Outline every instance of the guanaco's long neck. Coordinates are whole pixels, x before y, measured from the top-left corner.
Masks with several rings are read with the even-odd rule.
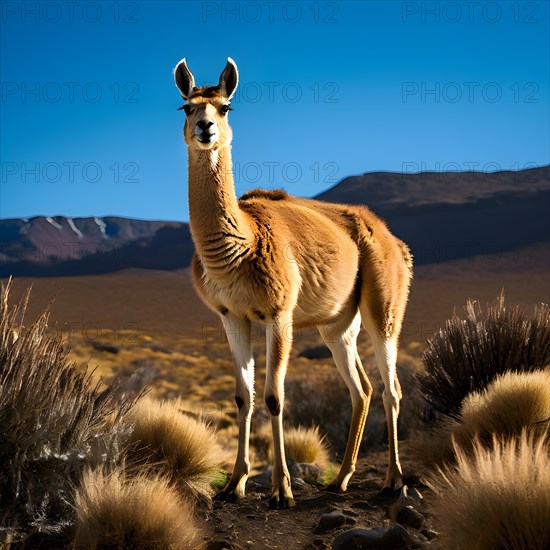
[[[210,150],[204,151],[189,150],[189,178],[188,185],[190,226],[197,253],[205,267],[210,270],[224,269],[230,264],[240,261],[251,247],[253,235],[249,220],[239,207],[234,186],[230,145],[214,151]]]

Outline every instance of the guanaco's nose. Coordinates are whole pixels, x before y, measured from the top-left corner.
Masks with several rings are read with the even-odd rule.
[[[215,123],[212,121],[204,120],[200,120],[197,122],[197,126],[200,130],[204,131],[211,127]]]

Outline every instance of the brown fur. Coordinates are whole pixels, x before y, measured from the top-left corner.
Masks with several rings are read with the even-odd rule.
[[[188,99],[197,99],[202,98],[206,99],[223,98],[223,95],[218,86],[214,87],[203,87],[199,88],[192,92]]]
[[[240,201],[246,201],[250,199],[259,198],[265,198],[271,200],[285,200],[291,198],[286,191],[280,189],[274,190],[255,189],[245,193],[241,196]]]
[[[384,223],[365,207],[333,205],[266,192],[253,191],[244,196],[238,206],[242,213],[246,213],[256,235],[253,243],[248,245],[244,254],[238,260],[240,269],[232,269],[235,273],[233,283],[256,289],[252,294],[247,291],[247,303],[236,310],[242,315],[255,319],[254,311],[262,311],[266,317],[271,317],[278,311],[293,306],[283,299],[282,281],[287,281],[285,287],[292,284],[290,280],[296,277],[294,268],[297,263],[301,267],[299,275],[304,281],[306,287],[294,306],[301,314],[295,317],[295,327],[306,327],[335,322],[350,313],[346,308],[355,290],[355,281],[361,282],[359,292],[369,303],[373,322],[379,332],[391,337],[400,331],[410,276],[411,258],[405,245],[393,237]],[[221,296],[217,304],[215,291],[209,291],[204,285],[204,267],[200,268],[198,263],[195,273],[201,294],[216,312],[225,307],[234,312],[236,304],[226,304]],[[335,300],[322,310],[323,301],[328,301],[331,297]],[[272,232],[275,226],[278,230],[277,239]],[[347,255],[348,260],[342,261],[342,251]],[[264,311],[266,303],[271,305],[270,310]],[[343,285],[346,291],[343,297],[340,289]],[[303,238],[304,234],[310,236],[306,242]]]
[[[284,401],[284,376],[290,350],[293,327],[317,326],[331,349],[352,396],[354,407],[348,446],[341,471],[333,488],[344,491],[354,468],[372,390],[356,351],[359,311],[364,324],[373,339],[386,389],[384,395],[390,439],[390,465],[385,485],[396,488],[402,483],[397,451],[397,416],[399,409],[400,390],[395,373],[395,357],[412,274],[412,258],[406,245],[390,233],[385,223],[366,207],[331,204],[289,196],[285,191],[252,190],[237,201],[234,187],[230,147],[232,133],[224,110],[237,84],[236,66],[229,60],[216,89],[224,91],[226,96],[204,89],[194,92],[194,79],[183,59],[175,69],[176,83],[189,106],[184,129],[185,140],[189,147],[189,193],[190,227],[197,250],[192,265],[196,288],[205,303],[221,315],[226,331],[247,330],[251,319],[266,323],[268,338],[266,400],[271,412],[275,446],[274,486],[272,504],[278,508],[292,505],[289,478],[285,463],[282,430],[282,412]],[[241,402],[239,452],[234,472],[225,493],[243,493],[248,470],[247,448],[251,407],[253,363],[248,341],[227,334],[236,359],[237,393]]]

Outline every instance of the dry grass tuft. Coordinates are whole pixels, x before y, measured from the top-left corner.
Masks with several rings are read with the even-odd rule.
[[[326,468],[330,463],[328,450],[323,437],[320,433],[318,426],[307,428],[299,426],[300,427],[287,429],[284,436],[286,458],[298,463],[316,464],[322,469]]]
[[[349,392],[341,376],[335,370],[315,373],[311,372],[306,376],[301,375],[288,378],[285,388],[285,422],[290,426],[321,426],[327,442],[333,452],[338,456],[343,456],[347,442],[352,414],[352,405]],[[370,451],[387,449],[387,427],[382,397],[383,383],[375,363],[373,356],[364,361],[367,373],[373,386],[374,392],[371,400],[363,437],[364,447]],[[405,439],[411,434],[414,425],[418,423],[416,410],[418,406],[413,396],[417,395],[417,382],[415,374],[416,368],[411,362],[403,361],[397,363],[399,380],[405,393],[401,403],[398,432],[401,439]]]
[[[550,368],[531,372],[519,373],[509,372],[496,378],[485,390],[468,395],[463,401],[460,420],[443,419],[438,426],[426,434],[420,434],[420,438],[412,447],[413,452],[418,460],[428,468],[454,462],[455,458],[454,445],[467,453],[472,453],[474,441],[478,441],[487,447],[491,448],[495,436],[500,440],[517,438],[524,432],[537,439],[550,436]]]
[[[481,391],[499,375],[509,371],[526,372],[546,367],[550,364],[550,306],[538,303],[533,316],[528,316],[520,307],[506,308],[502,295],[498,302],[484,311],[477,302],[469,301],[466,306],[466,318],[462,319],[455,315],[445,323],[445,327],[430,341],[423,360],[427,371],[418,378],[424,398],[439,414],[453,418],[459,418],[461,405],[466,395],[474,391]]]
[[[148,477],[143,474],[127,478],[123,472],[115,471],[108,475],[100,471],[86,471],[75,499],[77,518],[77,527],[73,548],[84,549],[109,548],[149,550],[164,548],[174,550],[185,550],[199,547],[200,535],[194,520],[192,506],[182,498],[178,490],[169,483],[168,479],[161,477]]]
[[[484,550],[489,548],[497,550],[544,550],[550,547],[550,465],[549,449],[543,438],[537,440],[524,434],[518,439],[494,444],[491,450],[478,443],[474,447],[472,458],[457,447],[457,465],[449,467],[431,478],[427,483],[437,495],[431,507],[436,523],[436,529],[440,531],[442,547],[466,550]]]
[[[325,373],[321,374],[295,377],[287,381],[285,388],[285,421],[290,426],[301,426],[312,427],[316,425],[322,426],[328,442],[335,451],[343,453],[346,445],[352,408],[349,393],[341,377],[336,373]]]
[[[519,373],[509,372],[497,378],[483,392],[475,392],[467,396],[462,404],[460,424],[454,430],[454,436],[458,444],[462,446],[468,445],[473,438],[477,437],[488,446],[492,445],[493,435],[498,435],[500,439],[518,437],[524,430],[530,435],[537,436],[547,436],[549,432],[548,428],[550,420],[550,368],[527,373]]]
[[[1,286],[0,306],[0,515],[2,526],[0,533],[0,544],[10,538],[31,547],[42,545],[54,547],[62,546],[63,538],[73,523],[71,503],[73,482],[86,465],[114,465],[120,457],[120,449],[130,428],[125,422],[125,417],[134,400],[120,397],[114,386],[101,391],[89,373],[81,372],[70,362],[60,332],[53,336],[48,333],[49,310],[44,311],[34,323],[26,328],[24,320],[29,291],[24,301],[11,307],[8,302],[11,284]]]
[[[132,415],[135,426],[129,440],[129,447],[127,454],[130,463],[147,466],[165,475],[190,495],[205,496],[212,494],[211,487],[220,475],[220,466],[224,459],[224,452],[218,441],[215,431],[202,421],[183,412],[180,400],[159,402],[147,399],[140,401],[134,409]]]

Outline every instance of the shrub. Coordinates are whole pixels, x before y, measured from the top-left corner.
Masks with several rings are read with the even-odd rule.
[[[335,372],[290,378],[285,384],[285,419],[288,424],[295,427],[302,426],[308,427],[321,426],[327,443],[340,456],[344,454],[348,437],[352,413],[352,405],[349,392],[341,376]],[[374,389],[370,404],[363,439],[367,451],[385,448],[387,444],[387,427],[382,397],[384,386],[373,359],[371,368],[367,373]],[[397,368],[400,382],[404,392],[399,419],[398,433],[400,438],[407,439],[417,419],[416,410],[418,406],[414,398],[417,382],[413,370],[413,365],[406,362],[399,362]]]
[[[316,464],[322,469],[326,468],[330,462],[328,450],[324,441],[324,437],[320,433],[318,427],[305,428],[300,426],[296,428],[290,428],[285,431],[284,437],[286,458],[298,463]]]
[[[544,303],[536,306],[534,316],[528,317],[520,307],[505,308],[503,295],[500,300],[484,312],[477,302],[469,301],[466,306],[466,320],[454,315],[428,344],[428,348],[423,357],[426,372],[419,376],[420,387],[424,397],[435,410],[445,416],[455,418],[459,416],[461,404],[466,395],[473,391],[482,391],[497,375],[510,371],[532,371],[550,365],[550,307]]]
[[[420,434],[420,441],[413,444],[413,451],[419,461],[428,467],[455,461],[453,442],[465,452],[471,452],[474,441],[478,441],[488,447],[492,446],[495,435],[500,440],[517,438],[524,432],[536,438],[550,435],[549,427],[550,419],[550,368],[526,373],[509,372],[499,376],[482,392],[474,392],[465,398],[461,408],[460,420],[445,419],[428,434]]]
[[[490,447],[495,434],[501,439],[517,437],[524,431],[536,437],[547,435],[550,418],[550,369],[523,373],[517,373],[509,372],[496,378],[483,392],[474,392],[466,397],[461,408],[461,417],[459,425],[455,429],[454,436],[461,446],[468,445],[475,437]]]
[[[175,550],[197,548],[200,538],[189,502],[185,501],[175,487],[171,486],[167,478],[159,477],[152,477],[142,474],[132,477],[126,477],[122,471],[114,471],[108,475],[100,471],[86,471],[75,498],[77,525],[74,547],[78,549],[115,548],[120,549],[155,550],[161,548]]]
[[[343,453],[346,445],[352,410],[349,393],[341,377],[337,374],[328,374],[304,377],[296,377],[288,380],[285,384],[285,420],[290,426],[299,427],[297,426],[313,427],[317,425],[322,426],[328,442],[336,452]]]
[[[537,441],[523,433],[520,439],[495,443],[491,450],[478,443],[474,446],[473,457],[470,457],[457,447],[457,466],[445,469],[428,481],[428,486],[437,493],[432,508],[436,529],[440,531],[442,547],[466,550],[484,550],[488,548],[496,550],[543,550],[550,547],[550,461],[549,450],[543,438]]]
[[[85,465],[113,464],[119,459],[121,443],[129,428],[123,421],[133,401],[128,399],[120,401],[115,387],[102,391],[92,381],[91,374],[79,372],[68,360],[68,351],[64,349],[61,333],[52,336],[47,333],[49,310],[44,311],[28,329],[24,327],[23,322],[29,291],[25,300],[11,308],[8,304],[11,283],[1,286],[0,307],[0,439],[0,515],[2,523],[0,537],[36,546],[48,540],[54,547],[56,538],[61,538],[74,521],[71,505],[72,497],[72,483]]]
[[[130,437],[127,455],[131,463],[148,466],[168,477],[172,483],[176,483],[190,495],[205,496],[211,494],[211,485],[215,483],[220,475],[220,465],[224,458],[224,452],[219,443],[215,432],[201,420],[183,412],[180,400],[165,401],[141,400],[132,411],[134,429]]]

